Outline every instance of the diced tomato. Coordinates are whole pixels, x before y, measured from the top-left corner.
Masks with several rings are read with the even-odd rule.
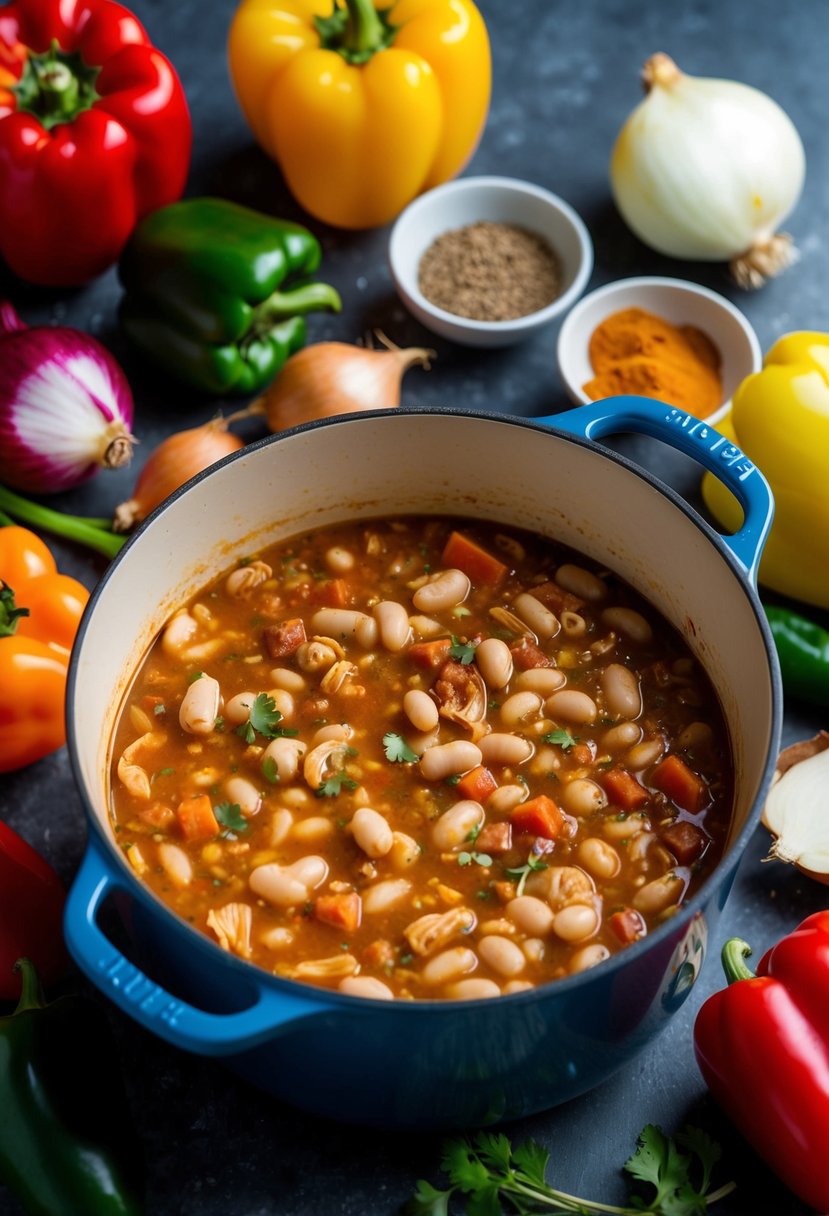
[[[553,660],[544,654],[529,637],[524,637],[509,647],[515,667],[522,671],[540,667],[549,667],[553,665]]]
[[[655,767],[652,776],[652,784],[660,790],[678,806],[690,813],[695,814],[702,810],[708,801],[708,790],[704,781],[695,773],[675,754],[670,754]]]
[[[577,612],[585,606],[585,601],[572,593],[565,590],[554,582],[550,581],[528,588],[532,595],[553,612],[560,614],[565,611]]]
[[[498,788],[498,783],[490,771],[483,766],[477,766],[464,775],[457,784],[456,790],[461,798],[479,802],[483,804],[492,792]]]
[[[645,936],[647,932],[645,921],[639,912],[631,908],[625,908],[613,913],[608,919],[608,925],[618,939],[623,945],[627,945]]]
[[[560,834],[564,825],[564,816],[555,802],[548,795],[541,794],[514,809],[510,816],[513,827],[518,834],[537,836],[554,841]]]
[[[314,584],[309,597],[310,602],[314,605],[328,607],[345,607],[349,604],[348,588],[347,584],[342,578],[324,580]]]
[[[301,618],[295,618],[283,622],[278,625],[265,627],[263,631],[264,642],[269,654],[272,659],[284,658],[292,654],[307,640],[304,623]]]
[[[649,796],[648,792],[630,772],[622,768],[614,768],[607,771],[602,778],[604,788],[610,802],[626,811],[630,811],[640,808],[648,802]]]
[[[448,657],[452,643],[448,637],[431,641],[413,643],[408,648],[406,654],[416,666],[426,670],[435,670],[442,666]]]
[[[488,823],[484,826],[476,838],[474,845],[475,850],[484,853],[497,855],[509,852],[512,847],[512,824],[506,821]]]
[[[508,572],[508,567],[463,534],[453,530],[446,544],[442,556],[442,561],[446,567],[460,569],[472,580],[473,584],[497,587]]]
[[[690,865],[700,857],[705,850],[710,839],[702,829],[686,820],[676,820],[660,832],[660,838],[673,855],[680,865]]]
[[[176,809],[176,815],[184,837],[189,840],[207,839],[217,835],[219,831],[219,825],[214,814],[210,797],[206,793],[186,798],[181,801]]]
[[[314,912],[315,918],[323,923],[333,926],[346,932],[353,932],[359,927],[361,920],[362,904],[360,895],[355,892],[348,892],[319,896],[315,903]]]

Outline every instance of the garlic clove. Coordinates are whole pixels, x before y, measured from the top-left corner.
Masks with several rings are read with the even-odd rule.
[[[804,873],[818,881],[829,885],[829,732],[822,731],[812,739],[800,742],[784,750],[779,757],[774,779],[763,810],[762,821],[774,838],[767,859],[778,859],[794,865]]]

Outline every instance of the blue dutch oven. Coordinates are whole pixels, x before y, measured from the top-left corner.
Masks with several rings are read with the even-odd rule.
[[[663,1028],[691,990],[746,842],[756,826],[778,749],[782,701],[776,655],[756,591],[756,570],[774,508],[767,481],[735,446],[702,421],[658,402],[623,396],[536,421],[460,410],[386,411],[348,416],[296,429],[251,445],[192,481],[150,517],[117,557],[91,599],[74,651],[68,695],[68,735],[73,770],[90,818],[88,847],[68,900],[65,928],[71,955],[96,986],[142,1026],[182,1049],[223,1059],[231,1068],[288,1102],[330,1117],[383,1126],[466,1127],[524,1116],[570,1099],[601,1082],[633,1057]],[[730,731],[737,793],[725,856],[697,894],[651,935],[591,970],[537,989],[491,1000],[462,1002],[375,1001],[322,990],[277,977],[231,955],[171,912],[133,873],[112,832],[109,809],[110,739],[133,673],[170,612],[238,557],[310,528],[361,518],[420,513],[477,516],[549,534],[619,573],[675,625],[703,664],[717,690]],[[624,431],[651,436],[690,456],[721,478],[743,506],[744,524],[736,534],[723,538],[664,483],[595,441]],[[108,932],[111,909],[128,934]]]

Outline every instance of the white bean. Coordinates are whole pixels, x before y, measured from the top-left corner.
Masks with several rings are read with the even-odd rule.
[[[641,727],[633,722],[622,722],[608,729],[601,737],[601,747],[612,753],[621,751],[639,741],[642,735]]]
[[[394,995],[391,989],[379,979],[369,976],[356,975],[343,978],[338,986],[338,991],[352,996],[378,1000],[394,1000]]]
[[[176,656],[196,635],[198,628],[198,622],[186,610],[181,610],[174,615],[165,628],[162,638],[162,648],[166,654]]]
[[[493,935],[483,938],[478,944],[478,951],[480,958],[494,970],[506,978],[514,978],[523,970],[526,964],[526,957],[520,947],[506,937]]]
[[[559,620],[552,611],[531,594],[526,592],[518,595],[512,603],[512,609],[525,624],[541,639],[551,639],[559,633],[561,626]]]
[[[369,649],[376,644],[378,633],[377,621],[363,612],[341,608],[321,608],[314,613],[311,622],[314,632],[335,639],[353,639],[365,649]]]
[[[384,912],[398,903],[408,895],[411,890],[411,883],[404,879],[391,879],[378,882],[363,890],[363,912],[369,914]]]
[[[286,948],[294,942],[295,936],[293,932],[286,927],[278,926],[265,931],[261,936],[260,940],[265,947],[272,950],[281,950]]]
[[[513,694],[504,701],[500,709],[500,718],[503,725],[508,728],[515,728],[530,721],[538,716],[541,709],[542,699],[539,694],[531,691],[522,691]]]
[[[403,697],[403,710],[416,730],[423,732],[432,730],[438,725],[439,719],[438,706],[426,692],[420,689],[409,689]]]
[[[467,947],[453,947],[436,955],[427,962],[421,972],[421,981],[428,986],[438,986],[449,983],[463,975],[475,970],[478,964],[478,959],[474,952]]]
[[[294,697],[290,692],[282,688],[276,687],[269,690],[268,695],[272,700],[274,704],[274,708],[281,714],[281,720],[289,721],[293,716],[295,707]]]
[[[413,604],[420,613],[431,613],[443,611],[461,604],[468,596],[471,586],[470,580],[466,574],[457,569],[449,569],[435,573],[413,594]]]
[[[610,957],[610,952],[607,947],[599,943],[595,943],[580,949],[571,957],[569,970],[572,975],[590,969]]]
[[[604,609],[601,614],[601,621],[610,628],[628,637],[634,642],[643,643],[648,642],[652,636],[651,626],[643,615],[630,608],[622,606],[612,606]]]
[[[338,654],[329,644],[316,640],[300,644],[295,653],[295,658],[298,665],[302,670],[310,674],[327,670],[338,660]]]
[[[245,599],[249,597],[255,589],[272,577],[273,572],[271,567],[262,561],[253,561],[232,571],[225,581],[225,593],[233,598]]]
[[[675,872],[670,872],[646,884],[637,891],[632,900],[633,907],[638,911],[646,915],[654,915],[679,902],[685,889],[685,879]]]
[[[291,693],[296,694],[303,692],[308,685],[303,675],[288,668],[277,667],[270,670],[269,677],[271,685],[275,688],[281,688]]]
[[[561,787],[559,796],[564,809],[570,814],[579,817],[588,817],[607,805],[607,797],[603,789],[595,782],[586,778],[576,778]]]
[[[386,819],[379,812],[367,806],[359,808],[354,814],[349,826],[352,835],[358,847],[372,859],[377,859],[386,855],[391,849],[394,843],[392,830]]]
[[[621,867],[621,860],[617,851],[610,843],[598,837],[587,837],[581,841],[577,849],[576,858],[580,864],[596,879],[605,880],[615,877]]]
[[[284,736],[270,741],[262,757],[262,765],[272,761],[275,768],[277,777],[280,783],[286,783],[296,779],[299,770],[299,766],[307,751],[307,746],[301,739]]]
[[[525,938],[521,944],[521,948],[528,961],[535,963],[543,962],[546,952],[546,947],[544,941],[539,938]]]
[[[188,686],[180,706],[179,721],[182,729],[191,734],[206,735],[212,733],[218,716],[221,702],[221,692],[219,684],[213,677],[203,674]]]
[[[293,814],[286,808],[282,807],[275,810],[271,818],[268,839],[269,844],[273,847],[280,845],[287,837],[293,825]]]
[[[553,924],[554,914],[549,905],[537,897],[523,895],[510,900],[506,907],[506,915],[513,920],[520,930],[535,937],[544,936],[550,932]]]
[[[312,748],[324,742],[336,741],[339,742],[346,742],[353,737],[354,732],[350,725],[346,723],[330,723],[319,728],[312,737],[310,744]]]
[[[420,760],[420,770],[423,777],[430,781],[442,780],[448,777],[465,773],[481,764],[481,752],[479,747],[467,740],[455,740],[445,744],[438,744],[425,750]]]
[[[412,633],[407,610],[402,604],[394,601],[381,601],[373,606],[373,613],[378,627],[381,644],[392,653],[396,653],[403,649],[411,637]]]
[[[536,986],[531,982],[524,980],[511,980],[503,986],[502,991],[503,995],[510,995],[531,990]]]
[[[163,842],[158,847],[159,860],[170,881],[176,886],[182,888],[187,886],[191,882],[193,875],[192,865],[188,856],[179,846],[168,842]]]
[[[486,684],[493,689],[501,689],[507,686],[513,674],[513,659],[508,646],[502,639],[491,637],[484,639],[478,646],[475,653],[475,662]]]
[[[528,798],[528,788],[522,784],[516,783],[501,786],[492,792],[487,801],[490,811],[497,814],[506,814]]]
[[[658,761],[664,752],[665,746],[661,737],[645,739],[631,747],[624,758],[627,766],[634,771],[641,770]]]
[[[555,915],[553,923],[553,931],[563,940],[569,942],[581,941],[593,935],[599,927],[599,915],[595,907],[587,904],[574,903],[563,908]]]
[[[432,841],[439,850],[447,852],[460,848],[469,841],[470,833],[483,824],[485,817],[484,810],[480,803],[470,800],[463,800],[456,803],[436,820],[432,828]]]
[[[640,832],[650,830],[650,822],[646,815],[639,812],[605,819],[602,826],[604,836],[613,841],[620,842],[630,838]]]
[[[552,694],[545,702],[544,710],[547,715],[555,719],[559,719],[579,725],[586,725],[594,722],[598,711],[595,703],[589,695],[576,689],[563,689]]]
[[[568,562],[558,567],[555,576],[555,581],[558,585],[580,598],[593,602],[598,602],[606,597],[607,590],[604,582],[591,572],[580,566]]]
[[[697,747],[708,745],[712,737],[712,728],[706,723],[697,721],[688,724],[681,732],[677,739],[677,745],[680,750],[691,750]]]
[[[239,776],[233,776],[226,780],[223,787],[226,797],[233,803],[237,804],[243,814],[247,817],[251,817],[257,814],[262,804],[262,797],[260,792],[247,778]]]
[[[348,550],[339,546],[332,546],[327,550],[324,558],[327,569],[334,574],[342,574],[352,570],[355,564],[355,559],[352,553]]]
[[[278,907],[289,907],[308,900],[310,890],[319,886],[328,875],[328,863],[321,856],[309,855],[289,865],[285,866],[274,863],[268,863],[252,870],[249,877],[250,888],[257,895]]]
[[[248,721],[251,708],[256,698],[256,694],[252,692],[242,692],[234,696],[226,702],[223,712],[223,716],[226,722],[233,726],[240,725]]]
[[[494,981],[483,978],[476,977],[460,980],[450,986],[447,990],[447,995],[453,999],[463,1000],[484,999],[495,997],[501,995],[501,989]]]
[[[517,734],[494,732],[481,738],[478,745],[482,755],[483,764],[518,765],[529,759],[532,755],[534,750],[533,743]]]
[[[560,688],[566,683],[566,676],[563,671],[555,667],[539,667],[520,672],[515,678],[513,685],[516,691],[529,691],[537,693],[544,699]]]
[[[291,828],[291,838],[307,845],[317,844],[331,836],[335,827],[331,820],[323,816],[310,816],[307,818],[299,821]]]
[[[613,716],[633,720],[642,713],[642,699],[638,677],[630,669],[619,663],[611,663],[601,671],[600,682],[604,694],[606,710]]]

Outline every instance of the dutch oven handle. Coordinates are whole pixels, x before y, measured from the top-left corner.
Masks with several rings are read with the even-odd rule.
[[[74,959],[90,980],[118,1006],[147,1029],[177,1047],[203,1055],[220,1056],[235,1054],[269,1040],[293,1023],[327,1011],[324,1002],[281,993],[258,982],[254,974],[245,978],[257,988],[257,999],[247,1009],[222,1015],[199,1009],[172,995],[128,960],[100,929],[97,917],[106,898],[126,886],[92,835],[80,868],[68,896],[64,920],[65,940]]]
[[[731,535],[723,535],[722,539],[745,570],[752,583],[756,585],[759,560],[773,519],[774,503],[770,487],[765,477],[738,447],[708,424],[681,410],[652,399],[634,396],[618,396],[590,403],[560,414],[532,420],[590,440],[598,440],[605,436],[630,432],[646,435],[660,440],[694,459],[724,483],[738,501],[744,512],[744,520],[740,529]]]

